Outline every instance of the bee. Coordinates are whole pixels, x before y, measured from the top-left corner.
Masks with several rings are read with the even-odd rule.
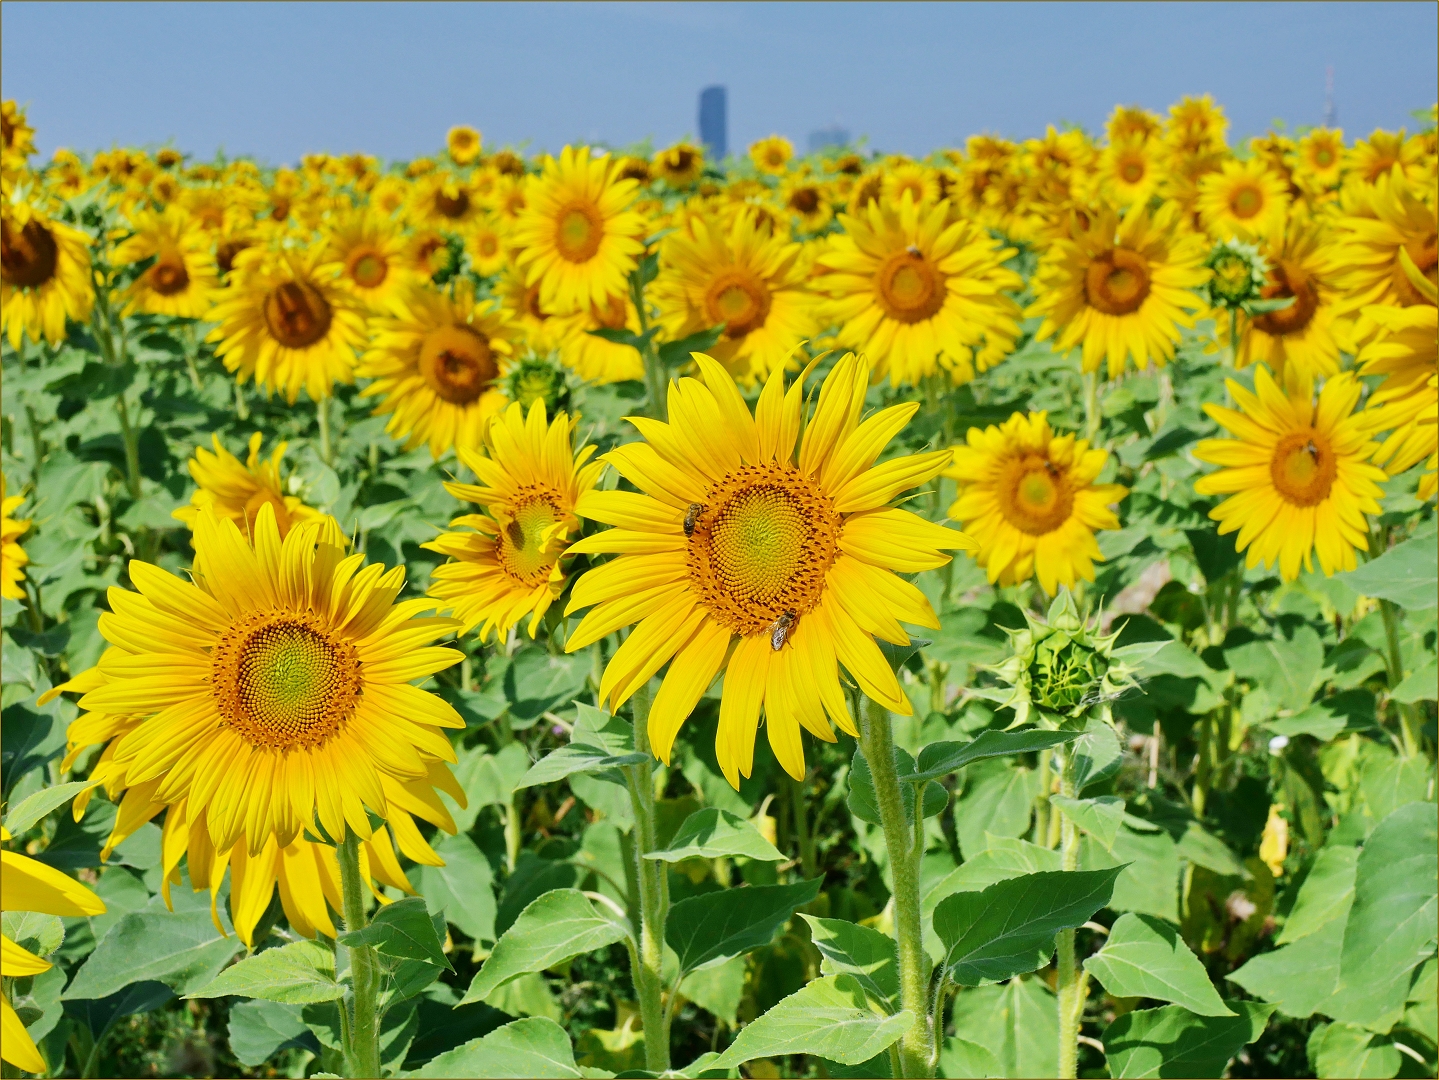
[[[514,547],[522,549],[525,545],[525,538],[523,528],[517,520],[512,519],[506,526],[506,531],[510,540]]]
[[[699,503],[690,503],[684,517],[683,526],[684,533],[688,537],[693,536],[698,520],[704,509],[703,505]]]
[[[778,651],[783,648],[797,620],[797,616],[794,610],[787,608],[774,623],[771,629],[771,643],[773,651]]]

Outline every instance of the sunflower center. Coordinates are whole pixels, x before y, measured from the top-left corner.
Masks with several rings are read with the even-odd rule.
[[[810,215],[816,212],[820,204],[820,198],[816,189],[808,187],[801,187],[792,192],[789,201],[790,208],[803,215]]]
[[[1009,523],[1026,534],[1040,536],[1054,531],[1070,518],[1073,507],[1073,491],[1066,471],[1057,467],[1044,456],[1036,453],[1027,453],[1011,459],[1003,466],[996,489],[1001,512]]]
[[[1263,206],[1264,201],[1263,194],[1256,186],[1246,185],[1239,188],[1230,196],[1230,209],[1235,216],[1244,219],[1250,218],[1259,213]]]
[[[1439,281],[1439,254],[1436,248],[1436,234],[1431,233],[1426,237],[1408,241],[1404,245],[1417,270],[1432,282]],[[1413,285],[1396,256],[1391,277],[1396,291],[1405,307],[1429,303]]]
[[[725,325],[725,336],[732,340],[741,338],[764,325],[771,308],[770,294],[764,284],[748,271],[736,268],[719,273],[713,280],[705,292],[705,307],[711,323]]]
[[[876,296],[880,306],[890,317],[906,323],[917,323],[931,318],[942,309],[946,296],[946,278],[915,249],[905,249],[889,256],[880,266],[874,278]]]
[[[1271,478],[1280,496],[1292,504],[1303,507],[1314,506],[1328,497],[1337,473],[1337,459],[1324,436],[1314,428],[1305,428],[1291,432],[1280,440],[1275,447],[1270,465]]]
[[[1087,268],[1085,282],[1087,301],[1091,307],[1109,315],[1124,315],[1136,311],[1148,296],[1150,288],[1150,275],[1147,260],[1135,252],[1122,248],[1115,248],[1096,256]]]
[[[1286,308],[1258,315],[1254,321],[1255,328],[1274,336],[1296,333],[1303,330],[1313,318],[1318,306],[1318,296],[1315,288],[1304,271],[1293,263],[1281,262],[1271,269],[1267,284],[1261,288],[1261,297],[1265,299],[1293,298],[1293,302]]]
[[[48,282],[55,275],[58,259],[58,248],[52,232],[39,222],[32,220],[19,231],[14,230],[9,222],[0,222],[0,275],[6,283],[19,288],[36,288]]]
[[[448,188],[441,188],[435,192],[433,203],[436,212],[449,219],[457,219],[463,217],[469,208],[470,200],[468,192],[460,188],[453,189],[453,194]]]
[[[268,293],[263,304],[263,313],[271,335],[284,347],[298,349],[311,345],[325,337],[331,325],[332,315],[330,305],[315,287],[306,282],[290,281],[277,286]]]
[[[347,260],[346,269],[347,276],[359,287],[369,289],[378,288],[385,280],[388,273],[388,262],[381,253],[370,247],[360,247],[350,254]]]
[[[422,342],[418,367],[422,376],[438,397],[447,402],[458,405],[466,405],[476,400],[490,388],[499,375],[498,365],[487,339],[471,328],[463,326],[445,326],[430,332]]]
[[[504,572],[522,585],[534,587],[548,581],[558,555],[547,542],[547,533],[562,518],[557,495],[547,488],[537,487],[520,495],[511,518],[501,526],[497,539],[497,558]]]
[[[841,521],[830,500],[813,480],[788,463],[772,462],[760,465],[744,465],[713,485],[703,509],[697,516],[688,545],[689,577],[708,610],[733,632],[744,636],[770,632],[774,622],[788,610],[801,617],[817,605],[823,593],[825,576],[836,556]]]
[[[221,636],[212,657],[212,692],[223,721],[253,746],[284,751],[296,748],[315,749],[332,739],[352,715],[364,690],[361,666],[353,644],[331,632],[314,611],[268,610],[251,612],[237,620]]]
[[[562,258],[573,263],[584,263],[593,258],[598,251],[603,237],[603,221],[596,207],[589,200],[569,204],[558,214],[555,235],[555,245]]]
[[[161,256],[147,273],[148,284],[153,291],[163,296],[171,296],[182,292],[188,287],[190,280],[183,259],[178,253],[168,252]]]

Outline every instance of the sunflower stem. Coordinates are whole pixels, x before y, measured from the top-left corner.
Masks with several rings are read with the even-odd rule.
[[[379,981],[378,958],[372,946],[352,945],[348,947],[353,990],[349,1034],[344,1053],[348,1073],[351,1077],[372,1078],[381,1076],[379,1069],[377,993]],[[358,836],[347,827],[345,839],[336,849],[341,878],[345,931],[351,933],[364,929],[367,924],[363,902],[364,884],[360,869]]]
[[[1077,1053],[1080,1017],[1083,1006],[1083,989],[1075,954],[1075,930],[1069,929],[1058,933],[1056,937],[1057,965],[1058,1048],[1058,1077],[1072,1080],[1077,1074]],[[1061,814],[1061,870],[1077,871],[1079,850],[1078,830],[1069,818]],[[1061,795],[1072,799],[1075,794],[1073,754],[1057,748],[1062,763],[1059,786]]]
[[[929,996],[930,960],[923,946],[919,873],[923,839],[922,827],[911,828],[906,815],[899,782],[894,765],[893,744],[888,713],[882,704],[869,700],[861,712],[861,746],[873,780],[892,877],[896,943],[899,962],[901,1008],[911,1011],[917,1019],[899,1042],[900,1074],[905,1077],[932,1077],[935,1034],[930,1021]],[[920,806],[920,794],[916,793],[916,808]]]
[[[639,887],[641,917],[639,963],[632,973],[645,1033],[646,1066],[650,1071],[662,1072],[670,1068],[669,1028],[670,1013],[665,1007],[662,969],[665,927],[669,904],[667,864],[646,858],[646,854],[658,849],[654,779],[647,725],[652,699],[651,688],[648,682],[633,695],[634,737],[635,751],[646,756],[642,763],[624,768],[635,819],[634,852],[636,875]]]

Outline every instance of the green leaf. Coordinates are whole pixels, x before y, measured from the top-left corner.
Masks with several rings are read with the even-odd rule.
[[[1427,610],[1439,604],[1439,532],[1406,541],[1355,569],[1335,576],[1361,595],[1389,600],[1407,611]]]
[[[363,929],[340,934],[338,942],[345,946],[370,945],[383,954],[403,959],[421,960],[452,971],[451,966],[443,951],[443,922],[438,931],[422,897],[410,897],[381,907]]]
[[[1264,688],[1277,706],[1295,711],[1305,709],[1322,679],[1324,649],[1317,632],[1307,625],[1301,625],[1290,639],[1277,638],[1253,641],[1224,650],[1226,662],[1236,675]]]
[[[558,1023],[547,1018],[536,1017],[517,1020],[434,1058],[411,1076],[431,1078],[464,1078],[483,1077],[499,1080],[514,1078],[576,1078],[586,1076],[576,1064],[568,1035]]]
[[[1092,836],[1108,850],[1112,850],[1116,835],[1125,817],[1125,803],[1123,799],[1115,796],[1104,796],[1087,799],[1076,799],[1055,795],[1050,798],[1051,805],[1055,806],[1080,829]]]
[[[1117,1080],[1124,1078],[1220,1078],[1234,1054],[1261,1035],[1275,1006],[1249,1001],[1225,1001],[1237,1016],[1200,1016],[1175,1004],[1152,1010],[1137,1010],[1120,1016],[1108,1026],[1102,1037],[1111,1077]]]
[[[589,899],[576,889],[557,889],[545,893],[529,904],[500,938],[466,993],[460,1004],[482,1000],[505,984],[529,972],[539,972],[577,956],[623,940],[627,933],[618,923],[600,913]]]
[[[1053,952],[1057,932],[1082,925],[1108,902],[1121,867],[1095,871],[1043,872],[998,882],[978,893],[961,891],[941,901],[934,910],[934,929],[946,949],[943,962],[949,969],[949,977],[960,986],[976,986],[986,981],[999,981],[1043,967]]]
[[[340,999],[347,990],[336,978],[333,952],[327,946],[316,941],[302,940],[281,947],[264,950],[243,959],[220,973],[215,979],[185,996],[189,998],[213,998],[233,995],[291,1004],[305,1004]]]
[[[1387,1080],[1398,1075],[1402,1062],[1400,1054],[1390,1038],[1351,1024],[1338,1022],[1316,1029],[1311,1035],[1307,1048],[1315,1069],[1315,1076],[1322,1079],[1376,1078]]]
[[[897,1012],[899,996],[897,948],[893,938],[872,928],[841,920],[820,918],[801,913],[811,929],[811,940],[822,956],[821,972],[826,975],[848,975],[855,978],[874,1002],[888,1013]]]
[[[1171,926],[1151,916],[1125,913],[1115,922],[1102,949],[1084,962],[1084,968],[1100,982],[1109,993],[1117,997],[1145,997],[1180,1005],[1197,1014],[1211,1016],[1233,1015],[1220,999],[1203,965]]]
[[[789,919],[795,908],[808,904],[817,896],[823,882],[817,878],[785,885],[748,886],[703,894],[680,901],[672,906],[666,923],[665,940],[678,956],[681,972],[690,972],[719,959],[739,954],[769,943],[775,931]]]
[[[37,822],[87,788],[94,786],[95,781],[86,780],[70,782],[42,789],[32,794],[10,809],[4,821],[5,826],[13,836],[18,837],[24,834]]]
[[[319,1042],[305,1024],[298,1006],[263,1000],[236,1002],[230,1009],[228,1029],[230,1050],[241,1064],[251,1068],[260,1066],[277,1053],[290,1048],[306,1049],[318,1056],[321,1049]]]
[[[992,1069],[982,1056],[946,1042],[941,1059],[944,1076],[1006,1077],[1017,1078],[1058,1076],[1057,1046],[1058,1034],[1056,995],[1037,977],[1018,977],[998,986],[992,985],[966,989],[955,998],[951,1013],[957,1038],[982,1047],[998,1067]]]
[[[645,854],[645,858],[672,863],[693,857],[713,858],[724,857],[740,857],[774,862],[783,861],[784,857],[759,831],[751,822],[718,808],[707,807],[689,815],[666,848]]]
[[[878,825],[881,821],[870,765],[858,747],[853,758],[848,780],[847,806],[851,813],[865,822]],[[941,785],[932,783],[925,786],[923,808],[925,817],[930,817],[942,812],[948,804],[949,794]],[[907,751],[897,746],[892,748],[896,776],[903,782],[914,774],[915,761]],[[906,820],[913,823],[914,813],[915,787],[906,784],[900,788]]]
[[[1357,848],[1346,846],[1328,846],[1319,851],[1302,885],[1281,931],[1275,940],[1277,945],[1284,945],[1301,939],[1317,931],[1335,919],[1345,919],[1352,904],[1359,852]]]
[[[1075,740],[1081,734],[1076,731],[1055,731],[1031,729],[1020,731],[986,730],[970,742],[937,742],[924,747],[920,752],[917,772],[901,777],[905,781],[911,783],[937,778],[956,771],[977,760],[1037,751]]]
[[[1439,808],[1428,802],[1405,804],[1383,819],[1370,836],[1358,858],[1354,898],[1347,922],[1342,949],[1339,988],[1382,985],[1403,979],[1434,952],[1439,906]],[[1357,1010],[1342,1019],[1369,1027],[1379,1016]]]
[[[744,1027],[730,1047],[708,1065],[708,1070],[728,1070],[753,1059],[806,1053],[849,1065],[865,1062],[897,1041],[915,1023],[915,1015],[907,1010],[891,1016],[883,1016],[869,1008],[862,985],[852,975],[824,976],[811,982]]]
[[[222,937],[214,927],[208,910],[203,909],[182,913],[144,911],[127,914],[114,925],[76,973],[63,995],[66,1000],[106,998],[134,982],[153,981],[164,983],[180,995],[209,983],[243,945],[236,937]]]

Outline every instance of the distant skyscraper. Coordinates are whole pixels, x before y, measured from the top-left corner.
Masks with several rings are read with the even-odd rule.
[[[726,87],[717,85],[708,87],[702,90],[699,99],[699,124],[700,138],[712,160],[720,161],[727,155]]]
[[[808,137],[808,148],[811,153],[815,153],[829,146],[844,146],[850,143],[850,133],[845,129],[838,126],[832,126],[811,132]]]

